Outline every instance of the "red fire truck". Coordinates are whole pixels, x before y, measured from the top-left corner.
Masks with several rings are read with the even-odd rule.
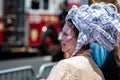
[[[0,0],[1,1],[0,3],[2,7],[1,8],[0,14],[1,12],[0,18],[1,16],[0,25],[0,38],[1,52],[6,52],[17,53],[26,52],[31,53],[31,52],[35,53],[39,53],[39,51],[43,49],[47,50],[49,48],[42,48],[43,45],[45,45],[49,46],[55,44],[56,39],[55,41],[54,37],[49,37],[49,35],[54,35],[58,33],[61,29],[59,22],[58,15],[60,11],[59,10],[60,5],[66,0]],[[69,8],[74,4],[79,6],[82,4],[87,4],[87,0],[67,0],[68,8]],[[44,43],[46,44],[43,44]]]

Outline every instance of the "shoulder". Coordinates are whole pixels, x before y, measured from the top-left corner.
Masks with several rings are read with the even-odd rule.
[[[82,56],[74,56],[76,57],[72,57],[68,59],[63,60],[62,62],[64,62],[70,64],[78,64],[78,61],[80,63],[89,62],[89,59],[92,57]]]
[[[80,56],[77,56],[67,59],[62,60],[59,62],[58,63],[56,66],[56,71],[58,72],[59,70],[59,73],[62,72],[61,74],[64,74],[68,76],[74,76],[72,77],[77,76],[79,78],[83,78],[85,80],[89,80],[87,79],[91,80],[95,79],[100,80],[104,80],[104,79],[103,75],[101,71],[91,58],[92,57]]]
[[[82,56],[74,56],[76,57],[72,57],[68,59],[61,60],[58,64],[58,65],[63,66],[61,65],[65,66],[65,65],[70,67],[70,68],[74,67],[76,69],[81,69],[87,67],[89,65],[90,65],[91,60],[90,57]]]
[[[91,64],[92,60],[91,62],[90,57],[82,56],[77,56],[67,59],[62,60],[58,62],[58,63],[54,68],[50,75],[49,76],[47,80],[64,80],[62,79],[67,80],[80,80],[78,79],[83,80],[104,80],[104,78],[101,71],[100,70],[97,66],[93,67],[95,64]]]

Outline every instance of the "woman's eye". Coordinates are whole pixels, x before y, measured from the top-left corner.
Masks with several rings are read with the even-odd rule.
[[[63,34],[66,36],[68,36],[68,34],[66,33]]]

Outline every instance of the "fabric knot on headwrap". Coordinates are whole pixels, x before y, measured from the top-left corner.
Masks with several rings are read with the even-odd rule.
[[[78,7],[74,5],[69,11],[67,16],[66,17],[66,21],[71,20],[77,29],[78,29],[79,33],[77,41],[77,44],[75,50],[74,54],[75,53],[84,45],[86,45],[90,43],[95,41],[96,42],[103,46],[104,47],[109,50],[113,50],[115,45],[117,44],[117,35],[118,29],[120,32],[120,16],[117,12],[117,8],[112,4],[106,4],[102,2],[103,3],[98,3],[90,5],[92,6],[84,5],[83,5],[78,8]]]

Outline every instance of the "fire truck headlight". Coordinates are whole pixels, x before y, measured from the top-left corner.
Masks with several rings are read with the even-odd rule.
[[[43,26],[42,29],[43,32],[46,32],[47,31],[47,27],[45,26]]]

